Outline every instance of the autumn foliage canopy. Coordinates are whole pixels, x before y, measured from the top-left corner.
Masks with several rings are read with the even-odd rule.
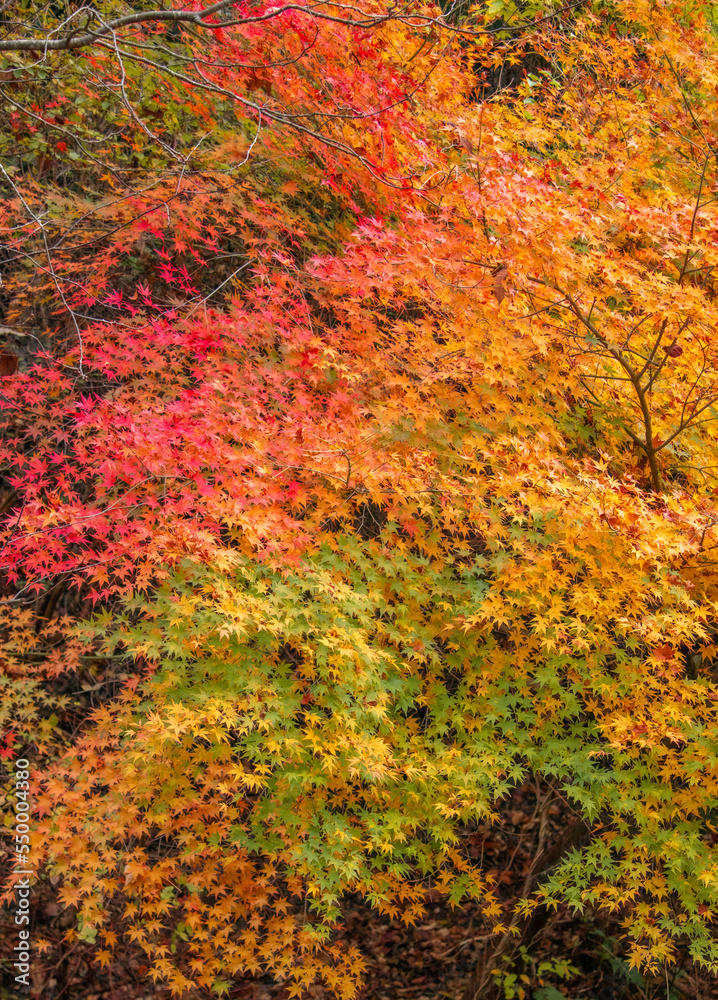
[[[567,6],[502,1],[461,6],[236,2],[210,10],[172,0],[152,19],[139,5],[112,0],[95,8],[50,4],[4,16],[0,40],[3,377],[0,382],[3,759],[32,758],[35,813],[32,847],[38,871],[73,917],[65,937],[89,945],[101,966],[128,945],[141,949],[157,989],[227,992],[236,978],[271,973],[299,997],[315,981],[346,999],[360,988],[363,958],[332,935],[349,894],[409,924],[421,917],[428,889],[459,905],[473,899],[498,937],[546,904],[618,914],[633,967],[663,969],[682,947],[708,972],[718,971],[718,561],[718,32],[711,5],[675,0],[590,0]],[[501,802],[526,780],[539,780],[566,804],[567,839],[549,867],[538,865],[511,909],[500,900],[493,877],[462,850],[462,835],[477,820],[501,822]]]

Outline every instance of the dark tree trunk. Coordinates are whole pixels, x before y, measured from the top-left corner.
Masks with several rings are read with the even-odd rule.
[[[541,934],[551,911],[546,906],[539,906],[525,922],[515,916],[512,920],[507,931],[492,943],[487,944],[474,969],[463,1000],[499,1000],[500,994],[491,973],[499,961],[508,962],[518,950],[521,945],[528,946]],[[570,824],[553,844],[539,849],[521,894],[526,897],[536,889],[542,877],[555,867],[568,852],[586,842],[590,836],[590,829],[585,820],[581,819]],[[518,933],[511,931],[518,927]]]

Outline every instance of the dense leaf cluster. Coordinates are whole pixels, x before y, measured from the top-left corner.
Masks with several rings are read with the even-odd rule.
[[[150,976],[177,994],[196,987],[227,993],[235,977],[271,972],[297,996],[318,980],[343,998],[359,989],[363,960],[331,937],[347,894],[359,894],[383,912],[415,922],[430,888],[456,904],[474,898],[502,948],[547,903],[621,914],[630,964],[655,970],[684,946],[709,972],[717,971],[715,829],[718,758],[716,425],[718,414],[716,33],[710,10],[677,2],[593,2],[565,10],[500,2],[470,8],[293,5],[283,10],[244,2],[189,23],[127,21],[73,49],[3,51],[0,223],[3,227],[2,512],[4,746],[33,759],[37,816],[32,852],[74,917],[66,939],[91,944],[101,965],[128,941],[144,951]],[[477,820],[500,822],[500,799],[530,779],[565,802],[567,835],[552,853],[542,844],[511,913],[501,904],[492,878],[462,848],[462,835]],[[29,26],[6,21],[4,38],[69,36],[70,22],[51,4]],[[113,3],[104,20],[130,18],[130,8]],[[488,982],[479,968],[469,991],[478,998]]]

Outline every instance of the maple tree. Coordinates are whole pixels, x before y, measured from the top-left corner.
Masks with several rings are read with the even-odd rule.
[[[545,908],[559,903],[620,913],[631,964],[652,969],[672,963],[680,946],[715,973],[717,675],[716,671],[716,329],[717,31],[710,6],[597,0],[563,10],[497,3],[467,8],[238,4],[154,11],[39,8],[32,31],[4,26],[3,306],[7,346],[3,359],[3,724],[36,767],[34,851],[76,917],[67,939],[92,944],[101,965],[123,939],[145,951],[149,975],[177,995],[194,986],[227,993],[235,976],[271,972],[296,996],[317,980],[346,998],[359,989],[363,959],[331,937],[347,893],[360,894],[381,912],[415,922],[431,887],[457,904],[475,898],[495,934],[466,992],[482,997]],[[545,783],[570,816],[563,842],[539,843],[520,898],[504,907],[491,876],[461,851],[461,833],[478,818],[500,821],[500,800],[531,776]],[[91,712],[85,695],[111,685]]]

